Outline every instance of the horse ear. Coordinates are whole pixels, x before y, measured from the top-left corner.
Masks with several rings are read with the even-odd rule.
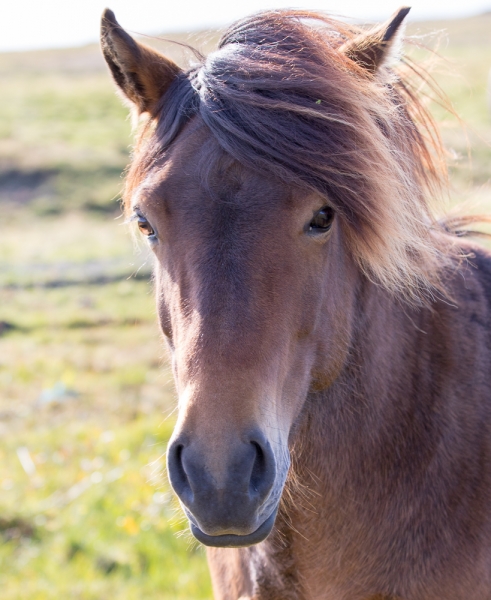
[[[373,74],[386,62],[390,59],[398,45],[397,43],[400,37],[401,27],[405,18],[410,11],[410,7],[401,7],[387,22],[371,31],[364,33],[345,43],[340,49],[341,52],[345,53],[348,57],[362,66],[368,71]]]
[[[104,57],[111,71],[113,77],[124,97],[130,101],[139,114],[146,112],[152,112],[162,95],[181,70],[174,62],[153,49],[136,41],[120,26],[111,10],[105,8],[101,21],[101,46]]]

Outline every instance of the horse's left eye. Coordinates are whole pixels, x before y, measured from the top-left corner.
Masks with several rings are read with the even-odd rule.
[[[329,231],[332,225],[334,218],[334,211],[330,206],[325,206],[316,213],[311,221],[309,225],[309,231],[314,232],[325,232]]]
[[[141,233],[145,235],[146,237],[150,238],[155,237],[155,232],[151,225],[150,224],[144,217],[140,216],[138,218],[138,227]]]

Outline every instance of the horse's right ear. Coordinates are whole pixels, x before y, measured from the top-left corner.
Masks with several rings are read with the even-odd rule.
[[[136,109],[139,114],[146,112],[152,113],[156,105],[168,87],[181,70],[174,62],[153,49],[136,41],[120,26],[111,10],[105,8],[101,21],[101,45],[103,54],[115,81],[123,95]]]

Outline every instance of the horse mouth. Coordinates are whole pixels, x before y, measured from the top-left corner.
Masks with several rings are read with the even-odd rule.
[[[209,535],[201,531],[194,523],[190,522],[191,531],[195,538],[204,545],[214,547],[224,547],[235,548],[252,546],[265,540],[270,533],[274,525],[277,513],[276,508],[271,515],[253,532],[247,535],[236,535],[232,534],[218,535]]]

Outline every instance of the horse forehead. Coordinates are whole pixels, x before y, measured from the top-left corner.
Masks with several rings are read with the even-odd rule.
[[[214,205],[217,210],[223,205],[223,201],[237,203],[245,210],[249,207],[256,211],[264,204],[272,208],[272,204],[287,206],[294,197],[291,187],[265,173],[246,167],[226,152],[199,117],[190,121],[163,157],[148,173],[140,187],[147,192],[158,202],[160,196],[166,196],[171,203],[177,202],[184,208],[195,203],[206,204],[209,209]]]
[[[168,190],[178,192],[183,189],[189,192],[193,188],[200,189],[207,162],[216,159],[220,154],[220,147],[203,123],[193,120],[184,129],[169,149],[165,153],[161,161],[157,162],[149,174],[150,181],[155,187],[166,186]]]

